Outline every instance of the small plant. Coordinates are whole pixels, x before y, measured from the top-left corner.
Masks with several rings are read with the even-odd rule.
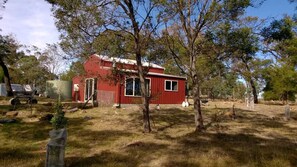
[[[67,123],[67,118],[64,117],[64,113],[65,114],[62,110],[62,105],[59,100],[54,106],[54,108],[55,114],[51,120],[52,121],[50,121],[54,128],[54,129],[58,130],[56,129],[61,129],[65,127]]]

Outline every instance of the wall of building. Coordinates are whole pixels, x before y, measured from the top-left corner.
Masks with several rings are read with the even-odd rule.
[[[173,78],[161,76],[149,76],[146,78],[151,79],[151,104],[181,104],[185,99],[185,79],[179,78]],[[134,104],[141,103],[141,99],[140,97],[130,96],[125,96],[125,86],[123,85],[121,89],[121,99],[122,99],[121,103],[124,104]],[[170,80],[179,82],[178,83],[178,91],[166,91],[165,88],[165,80]]]
[[[79,84],[79,92],[72,91],[72,99],[75,100],[84,101],[85,85],[85,80],[88,78],[97,78],[97,91],[98,89],[97,98],[99,104],[106,104],[110,105],[111,101],[115,104],[134,104],[141,103],[141,98],[137,97],[125,96],[125,82],[123,78],[121,81],[122,84],[109,77],[111,77],[111,71],[113,64],[112,62],[104,61],[100,60],[98,57],[93,55],[84,63],[86,73],[82,76],[78,76],[73,78],[73,84]],[[185,99],[185,78],[179,78],[164,76],[151,75],[147,77],[151,79],[151,89],[152,95],[151,104],[181,104]],[[171,80],[178,81],[178,91],[165,91],[165,80]],[[151,68],[150,71],[151,72],[163,74],[164,69],[155,68]],[[132,69],[136,66],[130,65],[117,65],[128,69]]]

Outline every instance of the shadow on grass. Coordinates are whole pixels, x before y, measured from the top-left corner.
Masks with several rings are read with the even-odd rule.
[[[136,142],[128,145],[124,148],[124,152],[129,154],[132,157],[136,157],[139,161],[144,162],[149,162],[152,158],[152,156],[157,155],[162,155],[162,153],[166,153],[165,150],[168,150],[168,145],[156,143],[150,142]]]
[[[138,166],[138,159],[132,156],[125,155],[109,151],[104,151],[104,152],[88,157],[69,157],[65,159],[66,166],[73,167],[89,167],[94,166],[98,167],[102,166],[103,167],[109,166],[110,167],[134,167]]]
[[[152,116],[152,121],[153,125],[155,125],[157,129],[157,131],[163,131],[169,128],[174,128],[172,127],[183,125],[190,126],[194,126],[194,115],[189,113],[189,111],[185,111],[178,108],[170,108],[168,109],[163,109],[159,111],[156,111],[151,114]]]
[[[87,157],[70,157],[66,158],[66,166],[79,166],[84,167],[95,166],[99,166],[106,167],[104,166],[117,167],[135,167],[144,162],[150,162],[150,159],[151,161],[153,155],[157,153],[160,153],[160,150],[163,150],[167,148],[167,146],[162,144],[150,143],[145,143],[142,142],[138,143],[132,144],[122,148],[123,149],[121,152],[103,151],[99,154],[97,154]]]
[[[13,110],[13,106],[11,105],[0,105],[0,114],[2,114],[2,112],[6,112],[11,111]]]
[[[0,148],[0,166],[6,167],[11,166],[35,166],[39,163],[43,162],[45,158],[45,153],[36,148],[30,147],[23,147],[13,148],[8,147],[4,148]]]
[[[9,158],[12,162],[14,159],[17,160],[25,157],[29,159],[32,158],[34,158],[34,154],[28,152],[33,148],[29,148],[23,147],[25,148],[0,148],[0,161],[4,160],[2,159],[7,159]]]
[[[16,123],[4,124],[2,127],[2,132],[6,138],[12,140],[16,141],[20,143],[25,142],[46,140],[48,137],[49,131],[52,129],[50,124],[46,122],[36,122],[28,123],[18,122]]]
[[[275,116],[269,116],[258,113],[254,111],[246,110],[235,108],[236,114],[236,118],[237,119],[233,120],[229,116],[225,114],[228,112],[230,113],[231,109],[225,108],[218,108],[212,110],[207,113],[209,117],[214,117],[212,116],[216,115],[217,119],[213,120],[211,120],[211,123],[220,123],[233,122],[244,123],[248,123],[251,125],[251,129],[248,130],[251,132],[258,132],[263,128],[272,128],[285,129],[289,131],[295,131],[295,129],[287,126],[285,121],[283,121],[283,115],[279,114],[274,117]],[[248,131],[242,131],[245,133]]]
[[[267,166],[279,164],[279,166],[297,166],[297,149],[296,151],[297,144],[285,138],[278,138],[266,139],[262,138],[252,135],[242,134],[206,133],[199,134],[195,133],[190,133],[180,138],[179,141],[183,146],[176,150],[176,153],[185,157],[189,156],[193,152],[197,152],[197,154],[208,154],[211,150],[215,149],[219,150],[215,153],[218,156],[228,156],[235,160],[237,164],[244,165],[248,164],[251,166]],[[277,159],[277,162],[273,162],[273,160]]]

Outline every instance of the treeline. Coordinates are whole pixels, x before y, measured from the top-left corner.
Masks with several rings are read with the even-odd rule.
[[[52,6],[52,11],[56,21],[56,25],[61,34],[60,46],[66,54],[76,60],[70,68],[71,70],[62,75],[64,79],[69,79],[81,70],[81,65],[90,54],[94,53],[116,57],[130,58],[136,60],[138,75],[141,85],[142,104],[141,108],[143,113],[144,131],[150,132],[149,107],[149,97],[145,85],[145,78],[148,72],[142,65],[142,61],[153,62],[165,66],[167,72],[186,76],[194,103],[196,130],[200,131],[204,128],[200,102],[202,90],[208,90],[208,94],[213,98],[225,97],[243,98],[241,91],[245,90],[253,94],[254,102],[258,104],[258,93],[264,91],[264,99],[289,100],[294,100],[297,88],[296,77],[297,48],[296,31],[296,19],[292,16],[286,16],[278,20],[262,20],[256,17],[247,16],[245,12],[247,8],[261,5],[265,1],[237,0],[181,0],[153,1],[145,0],[141,1],[125,0],[112,1],[108,0],[96,1],[74,0],[47,0]]]

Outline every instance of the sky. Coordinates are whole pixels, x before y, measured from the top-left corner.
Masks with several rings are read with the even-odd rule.
[[[48,42],[50,44],[59,42],[59,33],[56,28],[54,23],[54,19],[50,10],[51,6],[44,0],[8,0],[5,9],[0,11],[0,15],[4,18],[0,22],[0,29],[2,29],[1,34],[13,34],[14,36],[20,44],[28,45],[32,45],[36,46],[40,48],[44,48]],[[278,19],[282,17],[285,13],[291,15],[295,12],[295,8],[297,4],[289,4],[288,0],[266,0],[260,7],[254,8],[249,8],[247,11],[247,15],[258,16],[261,18],[273,18]]]
[[[2,29],[1,34],[12,34],[17,40],[21,44],[28,45],[32,45],[36,46],[40,48],[45,48],[47,43],[51,44],[55,43],[59,41],[59,33],[56,28],[54,22],[54,18],[51,12],[51,5],[44,0],[9,0],[5,5],[5,9],[1,9],[1,15],[3,18],[0,22],[0,29]]]

